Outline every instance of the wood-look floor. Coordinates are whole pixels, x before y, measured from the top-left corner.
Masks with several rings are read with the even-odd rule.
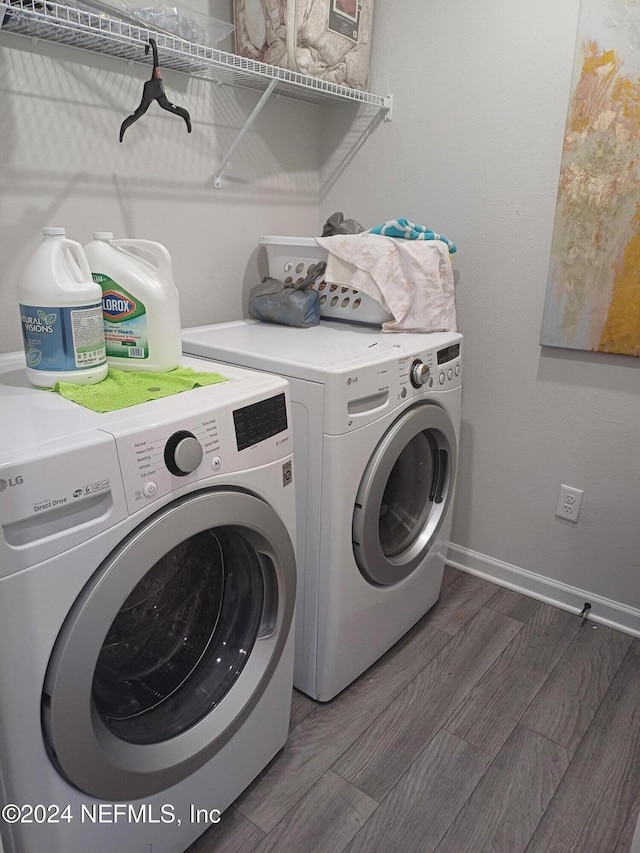
[[[640,640],[458,571],[447,568],[439,603],[388,653],[331,703],[316,703],[294,690],[288,744],[216,824],[188,849],[190,853],[483,853],[489,851],[540,853],[628,853],[640,810]]]

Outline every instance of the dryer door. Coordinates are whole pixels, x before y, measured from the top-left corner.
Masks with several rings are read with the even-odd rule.
[[[82,592],[68,616],[54,648],[46,676],[42,700],[43,729],[50,757],[63,776],[80,791],[109,800],[140,798],[158,792],[183,779],[207,762],[235,733],[263,693],[281,657],[292,623],[296,581],[294,549],[285,525],[271,507],[253,495],[222,489],[194,493],[165,507],[139,527],[105,561]]]
[[[422,403],[408,409],[393,423],[376,448],[365,471],[357,494],[352,527],[354,554],[361,573],[370,582],[383,586],[395,584],[408,576],[420,566],[436,541],[453,496],[457,461],[456,437],[454,427],[445,410],[435,403]]]

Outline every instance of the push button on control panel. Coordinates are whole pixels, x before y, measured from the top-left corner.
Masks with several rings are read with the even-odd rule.
[[[156,493],[158,489],[157,485],[154,481],[148,480],[145,484],[143,488],[143,492],[146,497],[153,497]]]

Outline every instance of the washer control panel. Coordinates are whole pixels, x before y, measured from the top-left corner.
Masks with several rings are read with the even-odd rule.
[[[222,453],[219,416],[206,416],[196,420],[192,418],[173,425],[167,424],[148,429],[144,434],[117,436],[116,441],[121,464],[127,502],[130,512],[137,510],[153,499],[157,499],[177,488],[182,483],[189,483],[207,476],[215,470],[214,459],[227,455]]]
[[[130,513],[188,484],[201,481],[219,474],[244,470],[279,459],[293,451],[285,393],[281,393],[242,405],[178,419],[151,427],[142,432],[138,430],[122,433],[115,436],[125,490],[127,505]]]

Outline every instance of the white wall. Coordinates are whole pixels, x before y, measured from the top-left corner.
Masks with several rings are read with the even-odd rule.
[[[562,585],[588,592],[594,612],[640,629],[639,613],[623,614],[625,607],[640,608],[640,400],[640,360],[539,347],[539,339],[560,160],[573,60],[579,0],[526,2],[506,0],[430,2],[407,0],[401,4],[376,4],[373,90],[394,94],[394,121],[380,127],[321,201],[321,218],[337,208],[368,226],[401,215],[439,231],[459,244],[455,257],[458,321],[465,338],[462,445],[451,555],[461,565],[575,606],[581,594]],[[577,526],[554,517],[560,483],[585,489],[584,502]],[[326,159],[336,143],[328,127],[323,144]],[[613,612],[598,597],[616,602]]]
[[[65,226],[69,237],[86,244],[94,230],[113,230],[116,235],[159,240],[171,250],[184,325],[236,318],[244,313],[246,289],[256,282],[245,278],[248,263],[263,233],[313,233],[317,220],[317,177],[316,107],[273,98],[235,153],[220,190],[212,187],[212,176],[260,95],[164,71],[163,78],[168,99],[190,111],[194,131],[189,136],[183,121],[153,104],[145,116],[127,130],[122,145],[117,141],[121,121],[138,106],[149,68],[41,43],[35,46],[21,37],[2,35],[0,39],[0,240],[0,352],[21,348],[19,317],[15,299],[16,283],[24,263],[40,240],[43,225]],[[210,7],[215,18],[231,21],[231,0],[216,0]]]

